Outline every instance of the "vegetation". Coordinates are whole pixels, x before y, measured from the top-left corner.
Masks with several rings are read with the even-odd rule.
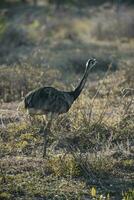
[[[121,6],[119,13],[116,5],[107,4],[98,6],[88,7],[80,7],[62,5],[62,7],[55,7],[48,4],[38,6],[15,4],[13,6],[0,9],[0,127],[0,200],[12,200],[29,199],[40,200],[46,199],[67,200],[104,200],[130,200],[134,199],[134,192],[133,183],[134,173],[133,169],[134,161],[133,157],[134,151],[133,143],[134,131],[134,107],[133,103],[134,93],[134,84],[133,80],[134,74],[134,60],[133,56],[134,46],[134,34],[133,24],[134,18],[133,7]],[[71,90],[76,86],[84,71],[85,63],[89,57],[94,57],[98,60],[98,64],[90,74],[84,90],[79,98],[73,105],[71,109],[67,114],[59,116],[53,123],[50,136],[49,135],[47,158],[42,159],[43,143],[43,134],[42,117],[40,116],[29,119],[23,107],[23,98],[30,91],[43,85],[47,86],[50,85],[63,90]]]

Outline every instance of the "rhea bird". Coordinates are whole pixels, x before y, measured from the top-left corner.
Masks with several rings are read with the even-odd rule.
[[[59,115],[65,113],[67,113],[76,99],[78,98],[82,91],[84,87],[87,80],[90,69],[96,64],[96,59],[92,58],[86,62],[86,64],[85,71],[83,76],[77,87],[72,91],[61,91],[55,88],[51,87],[41,87],[27,94],[24,99],[24,103],[25,109],[27,109],[29,115],[43,115],[47,116],[48,120],[48,121],[45,127],[44,128],[44,148],[43,157],[45,157],[46,156],[47,136],[50,130],[51,125],[53,118],[54,118]]]

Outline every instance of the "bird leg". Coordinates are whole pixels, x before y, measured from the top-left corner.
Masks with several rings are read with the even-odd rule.
[[[47,124],[44,129],[44,145],[43,158],[46,157],[46,152],[48,140],[48,134],[49,134],[52,122],[52,115],[51,113],[51,118],[49,119]]]

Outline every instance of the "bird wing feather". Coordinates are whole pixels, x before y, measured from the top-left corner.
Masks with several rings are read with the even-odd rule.
[[[39,89],[32,92],[28,94],[25,98],[25,106],[28,110],[29,108],[42,111],[45,113],[48,112],[57,113],[59,114],[67,112],[71,106],[73,101],[72,97],[66,92],[58,91],[57,89],[50,87],[42,87],[44,88],[39,88]]]

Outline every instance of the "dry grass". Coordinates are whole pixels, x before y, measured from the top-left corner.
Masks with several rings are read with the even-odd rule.
[[[85,8],[85,13],[76,8],[61,10],[57,13],[53,7],[40,7],[34,8],[30,6],[15,12],[8,11],[12,18],[5,15],[0,22],[0,40],[1,38],[0,61],[0,133],[0,199],[14,199],[18,200],[23,199],[63,199],[83,199],[112,199],[132,200],[134,195],[132,182],[134,177],[133,166],[133,155],[134,151],[133,144],[134,114],[133,100],[134,88],[133,81],[134,69],[133,65],[134,61],[132,55],[133,49],[133,14],[131,8],[124,8],[126,15],[122,9],[119,17],[114,8],[108,8],[108,11],[101,7],[89,9]],[[27,92],[43,85],[50,85],[58,88],[62,90],[70,90],[76,86],[83,73],[86,60],[92,56],[98,58],[98,64],[93,72],[91,72],[85,88],[81,95],[67,114],[61,116],[53,122],[52,129],[53,134],[49,136],[48,149],[48,159],[42,159],[43,136],[42,129],[42,119],[40,116],[33,119],[31,124],[28,117],[21,109],[18,113],[16,108]],[[105,24],[104,17],[108,18]],[[122,23],[125,17],[125,24]],[[11,29],[12,23],[15,26]]]
[[[97,93],[93,98],[89,98],[88,94],[88,90],[83,93],[79,99],[73,106],[68,114],[60,117],[53,123],[52,132],[54,134],[49,137],[49,146],[48,150],[49,160],[42,160],[42,151],[43,139],[41,129],[41,118],[34,119],[34,123],[31,125],[25,115],[16,122],[10,123],[4,126],[1,130],[1,175],[1,183],[4,183],[2,188],[6,187],[9,192],[5,195],[15,198],[19,196],[30,198],[38,196],[42,196],[50,199],[58,193],[60,198],[65,195],[69,198],[77,197],[83,198],[92,196],[89,191],[89,187],[94,185],[102,191],[97,193],[98,197],[102,194],[106,197],[108,192],[110,196],[116,195],[117,190],[118,192],[118,198],[121,198],[121,190],[125,191],[129,188],[131,188],[133,173],[132,167],[133,163],[132,155],[134,150],[132,145],[133,131],[133,105],[126,106],[131,103],[130,102],[132,95],[130,94],[129,98],[121,95],[119,97],[120,82],[116,82],[117,86],[116,91],[111,84],[111,91],[108,95],[107,86],[108,85],[113,82],[114,77],[109,75],[104,78],[98,89],[94,87],[94,92],[97,91]],[[16,188],[10,186],[15,182],[17,190]],[[63,183],[63,185],[57,181],[60,179]],[[72,188],[77,188],[74,193]],[[14,178],[10,177],[15,173]],[[87,187],[84,182],[88,182]],[[78,181],[74,182],[77,177]],[[4,185],[8,183],[8,187]],[[51,184],[47,185],[49,181]],[[123,181],[121,186],[121,180]]]

